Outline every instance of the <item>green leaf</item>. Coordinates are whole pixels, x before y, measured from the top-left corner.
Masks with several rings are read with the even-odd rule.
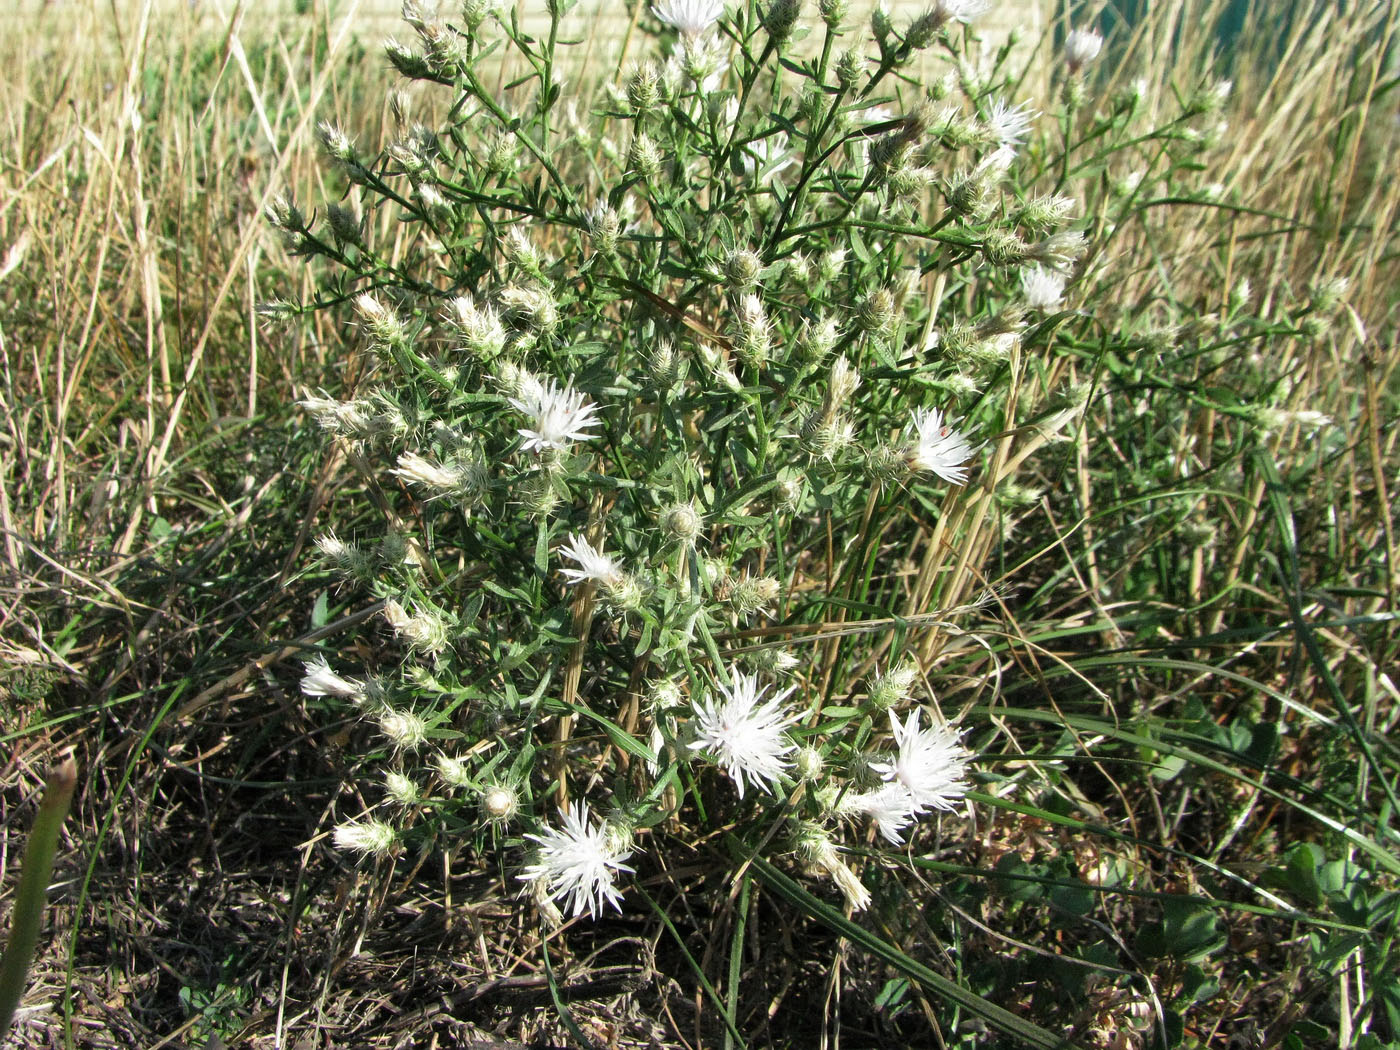
[[[1311,906],[1316,907],[1323,903],[1323,895],[1317,873],[1318,866],[1325,861],[1325,856],[1320,847],[1313,843],[1306,842],[1297,844],[1288,852],[1285,867],[1285,879],[1287,887],[1293,894]]]
[[[1199,1003],[1207,1001],[1219,992],[1219,981],[1207,975],[1199,965],[1189,964],[1182,977],[1182,987],[1179,999],[1184,1002]]]
[[[322,591],[318,596],[314,604],[311,615],[311,624],[313,628],[318,629],[323,627],[329,622],[328,603],[328,592]]]
[[[547,575],[549,566],[549,530],[542,525],[537,531],[534,555],[534,564],[537,571],[542,575]]]

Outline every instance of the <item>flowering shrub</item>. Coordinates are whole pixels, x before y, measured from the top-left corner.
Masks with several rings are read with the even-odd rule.
[[[787,827],[770,848],[831,877],[857,910],[870,900],[836,842],[867,842],[865,820],[895,846],[964,798],[971,755],[958,728],[919,720],[926,692],[911,659],[958,629],[932,607],[970,594],[975,566],[966,554],[987,489],[988,436],[1007,428],[1028,312],[1056,309],[1083,238],[1064,229],[1074,202],[1051,196],[1017,201],[1006,182],[1036,114],[999,96],[959,52],[959,30],[979,5],[944,2],[899,33],[878,12],[870,42],[843,25],[842,3],[823,3],[821,48],[795,47],[797,4],[776,2],[760,14],[681,0],[650,9],[663,45],[581,117],[554,75],[554,42],[533,42],[490,3],[469,1],[454,24],[405,5],[422,50],[391,43],[388,54],[404,75],[456,91],[447,123],[430,129],[399,113],[399,136],[372,158],[330,123],[320,136],[353,199],[402,212],[398,248],[370,243],[364,216],[334,204],[320,230],[286,200],[272,214],[292,250],[333,261],[335,301],[353,301],[369,362],[367,385],[348,401],[309,396],[302,406],[351,449],[387,519],[383,536],[319,539],[323,558],[379,598],[399,656],[345,678],[320,655],[307,661],[304,693],[353,702],[383,735],[386,804],[341,824],[335,843],[370,854],[393,851],[421,823],[470,813],[511,850],[546,916],[624,906],[627,876],[667,831],[703,827],[717,806],[745,840]],[[941,46],[955,72],[923,88],[902,72],[920,50]],[[500,95],[484,85],[500,37],[526,72]],[[890,578],[901,557],[925,562],[913,583]]]
[[[393,643],[372,668],[335,653],[308,659],[302,691],[362,712],[386,772],[372,813],[345,814],[334,843],[373,856],[441,831],[502,852],[546,920],[625,909],[669,844],[726,835],[733,855],[767,855],[834,889],[853,912],[873,901],[861,874],[935,832],[938,813],[957,821],[974,773],[971,732],[938,711],[925,672],[979,644],[969,627],[987,598],[978,568],[1032,492],[1017,480],[1033,454],[1072,431],[1088,397],[1084,359],[1058,349],[1057,330],[1090,322],[1067,307],[1086,240],[1074,227],[1077,205],[1053,179],[1068,155],[1027,148],[1039,115],[1010,92],[1005,50],[990,68],[965,51],[967,25],[984,5],[944,0],[899,30],[878,9],[868,34],[845,25],[844,3],[823,0],[818,28],[799,25],[797,2],[732,8],[713,0],[658,2],[643,17],[658,37],[655,52],[596,98],[567,100],[556,67],[560,9],[542,43],[485,0],[468,0],[454,22],[404,6],[421,46],[387,46],[400,72],[450,96],[438,126],[417,124],[397,99],[395,139],[371,153],[330,123],[320,133],[347,195],[318,227],[285,199],[271,215],[291,250],[330,262],[319,307],[352,303],[366,379],[347,400],[311,395],[302,404],[346,449],[385,520],[382,532],[324,533],[319,552],[347,581],[379,598]],[[1101,40],[1085,31],[1070,38],[1063,78],[1066,140]],[[939,52],[947,72],[923,84],[908,72]],[[502,61],[522,73],[499,92],[486,86]],[[389,230],[372,217],[381,208],[402,220]],[[289,317],[304,308],[275,302],[268,312]]]

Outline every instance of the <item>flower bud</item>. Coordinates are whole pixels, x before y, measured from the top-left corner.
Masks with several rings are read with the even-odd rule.
[[[775,498],[778,509],[791,513],[799,508],[803,493],[803,484],[801,476],[791,476],[780,479],[775,489]]]
[[[385,775],[385,791],[390,799],[402,805],[409,806],[417,804],[421,799],[418,789],[411,779],[401,772],[393,771]]]
[[[847,49],[841,52],[837,59],[835,70],[835,74],[838,85],[844,92],[849,93],[853,91],[859,83],[863,75],[864,69],[864,57],[856,51]]]
[[[769,577],[753,577],[747,575],[737,580],[727,579],[721,589],[720,598],[741,620],[775,602],[780,592],[780,586],[777,580]]]
[[[890,668],[875,677],[870,686],[869,701],[872,707],[878,711],[888,710],[910,698],[914,684],[918,676],[917,668],[913,664],[905,663],[895,667]]]
[[[1027,202],[1021,209],[1018,220],[1022,225],[1033,231],[1044,232],[1057,228],[1072,218],[1077,205],[1076,199],[1055,195],[1040,195]]]
[[[683,546],[693,545],[701,533],[703,526],[703,519],[692,503],[685,502],[672,505],[663,512],[661,520],[662,527],[669,538]]]
[[[488,143],[484,158],[484,165],[488,174],[498,176],[508,174],[514,167],[518,152],[518,146],[515,139],[510,133],[502,131],[494,135]]]
[[[660,75],[655,65],[649,62],[637,68],[629,79],[626,90],[628,102],[636,115],[648,114],[658,107],[662,99],[662,88]]]
[[[272,224],[285,233],[300,233],[306,231],[306,224],[304,216],[289,196],[279,195],[269,203],[266,213],[269,220]]]
[[[1029,246],[1015,233],[1005,229],[994,229],[986,234],[982,247],[984,257],[989,264],[996,267],[1006,267],[1023,261],[1027,257]]]
[[[538,251],[522,228],[518,224],[508,228],[502,242],[502,248],[506,257],[510,262],[528,275],[538,280],[543,280],[542,265],[543,261]]]
[[[762,16],[762,23],[775,47],[781,48],[787,41],[791,34],[801,9],[801,0],[771,0]]]
[[[649,379],[659,390],[665,390],[671,387],[680,376],[680,362],[670,338],[659,338],[652,343],[646,355]]]
[[[444,651],[448,643],[448,626],[440,615],[430,611],[420,610],[410,615],[398,601],[391,599],[386,602],[384,614],[397,636],[413,650],[425,654],[436,655]]]
[[[351,209],[333,203],[327,206],[327,219],[333,235],[337,241],[343,244],[362,245],[362,235],[360,219]]]
[[[848,11],[848,0],[819,0],[818,4],[820,16],[827,27],[833,31],[839,29]]]
[[[456,788],[465,788],[471,785],[471,776],[469,767],[463,759],[440,753],[434,756],[434,765],[439,776],[448,786]]]
[[[848,252],[844,249],[832,249],[821,256],[818,263],[818,275],[823,282],[830,283],[834,281],[841,275]]]
[[[660,175],[664,161],[660,151],[648,134],[639,131],[634,135],[628,150],[627,161],[628,169],[646,179],[654,179]]]
[[[820,779],[825,768],[824,758],[817,749],[810,747],[803,747],[798,750],[793,757],[794,770],[799,780],[809,782],[814,782]]]
[[[653,712],[663,712],[680,708],[686,704],[686,697],[679,684],[673,679],[661,679],[651,684],[647,694]]]
[[[886,335],[892,330],[895,320],[894,297],[888,289],[881,288],[875,290],[861,302],[857,309],[855,318],[858,329],[868,333]]]
[[[370,570],[370,559],[368,555],[353,544],[341,540],[333,532],[316,537],[315,544],[322,557],[326,559],[334,568],[348,576],[359,578],[367,576]]]
[[[762,261],[754,252],[744,249],[738,249],[730,253],[725,260],[723,270],[726,281],[733,290],[745,291],[754,287],[758,282],[762,268]]]
[[[370,293],[363,293],[354,300],[355,306],[376,341],[387,346],[403,346],[407,344],[408,338],[407,330],[397,313]]]
[[[585,214],[585,224],[596,251],[604,255],[610,255],[615,252],[621,231],[621,221],[616,211],[605,200],[599,199]]]
[[[798,346],[803,358],[810,362],[821,361],[834,348],[841,336],[841,329],[835,318],[829,316],[818,320],[814,325],[811,320],[805,321],[799,337]]]
[[[461,8],[463,25],[469,34],[474,33],[489,15],[493,13],[497,5],[498,0],[462,0]]]
[[[1071,74],[1076,74],[1099,55],[1103,45],[1103,38],[1095,30],[1079,28],[1072,31],[1066,37],[1064,48],[1064,57],[1067,68]]]
[[[510,822],[519,813],[520,803],[518,792],[504,784],[490,784],[482,791],[481,798],[482,811],[488,821],[502,825]]]
[[[882,42],[888,38],[893,29],[893,25],[889,13],[881,0],[872,11],[870,18],[871,31],[877,42]]]
[[[750,368],[759,368],[766,362],[771,348],[771,325],[758,295],[748,294],[740,300],[737,321],[737,336],[734,348],[741,358]]]
[[[387,708],[380,714],[378,722],[380,729],[396,749],[412,751],[421,746],[426,740],[426,724],[423,718],[412,711],[391,708]]]
[[[464,349],[480,359],[489,360],[501,353],[507,341],[507,334],[498,312],[490,306],[478,307],[470,295],[457,296],[450,302],[445,316],[447,320],[462,336]]]
[[[543,334],[553,333],[560,321],[558,305],[549,290],[541,285],[524,286],[510,285],[500,291],[498,297],[505,317],[509,320]]]

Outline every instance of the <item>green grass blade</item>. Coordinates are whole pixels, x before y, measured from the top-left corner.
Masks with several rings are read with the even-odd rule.
[[[814,896],[762,857],[752,857],[752,867],[771,890],[814,919],[887,963],[934,994],[955,1004],[999,1030],[1029,1046],[1049,1050],[1074,1050],[1075,1044],[1010,1012],[915,961],[891,944],[849,920],[840,912]]]
[[[24,854],[19,884],[12,910],[11,929],[3,956],[0,960],[0,1042],[7,1032],[24,991],[28,971],[36,949],[47,902],[47,892],[61,828],[68,812],[77,782],[77,766],[70,753],[51,770]]]

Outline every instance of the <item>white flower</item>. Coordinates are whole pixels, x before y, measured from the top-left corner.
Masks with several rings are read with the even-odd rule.
[[[861,814],[874,819],[882,835],[890,842],[897,845],[903,843],[902,834],[920,810],[909,790],[901,783],[893,782],[869,792],[848,794],[841,802],[840,811],[845,814]]]
[[[946,724],[934,724],[925,730],[919,727],[921,708],[915,708],[902,726],[892,711],[890,717],[898,752],[887,761],[872,764],[871,769],[886,780],[898,783],[906,789],[919,810],[930,807],[949,811],[967,790],[966,767],[971,755],[960,743],[959,734]]]
[[[994,182],[1004,177],[1009,170],[1015,159],[1015,151],[1012,145],[1004,144],[983,158],[975,167],[972,174],[974,178],[990,182]]]
[[[707,31],[724,15],[724,0],[661,0],[651,5],[651,13],[661,22],[674,28],[684,37],[695,38]]]
[[[418,609],[411,615],[396,599],[388,599],[384,608],[384,615],[397,636],[405,640],[409,646],[417,651],[436,656],[446,649],[448,642],[448,626],[441,616],[430,610]]]
[[[395,843],[395,833],[392,826],[383,821],[372,819],[352,821],[337,826],[332,833],[332,841],[338,849],[366,854],[385,854],[391,852]]]
[[[400,454],[397,468],[390,473],[428,488],[452,491],[462,487],[465,480],[465,472],[458,467],[448,467],[434,462],[415,452]]]
[[[490,306],[479,307],[470,295],[455,297],[449,304],[446,316],[449,323],[462,334],[465,349],[474,354],[484,357],[492,357],[501,352],[507,342],[507,334],[497,311]]]
[[[572,915],[578,916],[586,909],[592,918],[597,917],[605,900],[620,912],[621,893],[615,888],[615,873],[635,871],[623,862],[632,854],[622,846],[626,836],[610,835],[606,824],[590,825],[587,804],[576,801],[569,811],[561,811],[562,829],[545,828],[542,834],[526,836],[539,844],[534,863],[525,868],[519,878],[533,882],[543,880],[550,897],[555,900],[570,899]]]
[[[1009,104],[1003,100],[998,100],[992,106],[986,121],[986,128],[992,139],[1002,147],[1014,147],[1020,145],[1028,135],[1032,121],[1039,114],[1031,109],[1028,101],[1015,106]]]
[[[1021,274],[1022,291],[1028,307],[1037,310],[1048,310],[1060,304],[1063,295],[1065,280],[1063,275],[1037,266],[1023,270]]]
[[[301,682],[301,691],[309,696],[334,696],[354,698],[363,697],[365,690],[365,682],[343,678],[330,669],[324,656],[319,656],[305,663],[305,673]]]
[[[606,584],[616,581],[622,573],[615,559],[593,546],[581,535],[571,534],[568,543],[559,548],[560,554],[578,564],[578,569],[564,568],[560,570],[567,578],[568,584],[575,585],[590,581]]]
[[[1064,53],[1066,64],[1071,72],[1077,72],[1099,55],[1103,44],[1103,37],[1093,29],[1081,29],[1072,30],[1067,36],[1064,46]]]
[[[589,434],[587,428],[600,425],[595,404],[587,400],[583,394],[573,390],[571,384],[561,389],[551,380],[536,387],[522,390],[520,398],[509,398],[509,404],[531,419],[533,427],[519,429],[518,433],[524,438],[523,451],[565,450],[575,441],[592,439],[595,435]]]
[[[905,456],[908,465],[915,470],[931,472],[951,484],[964,485],[967,479],[967,469],[964,465],[972,454],[972,448],[965,437],[946,423],[941,412],[936,409],[920,409],[915,412],[912,423],[915,432],[913,444],[906,449]]]
[[[957,21],[965,23],[987,11],[990,5],[989,0],[936,0],[930,13],[939,20],[940,24],[948,21]]]
[[[797,157],[791,148],[787,134],[780,131],[774,134],[747,142],[745,147],[747,154],[740,159],[747,175],[761,179],[771,178],[797,162]]]
[[[717,685],[722,701],[712,695],[703,705],[695,704],[695,740],[689,745],[691,749],[705,751],[720,764],[734,781],[740,798],[745,794],[745,776],[754,786],[772,793],[774,783],[790,763],[785,757],[797,748],[784,731],[796,721],[796,716],[785,716],[780,702],[796,689],[794,685],[776,696],[763,700],[767,687],[759,688],[757,676],[746,676],[731,666],[732,687]]]

